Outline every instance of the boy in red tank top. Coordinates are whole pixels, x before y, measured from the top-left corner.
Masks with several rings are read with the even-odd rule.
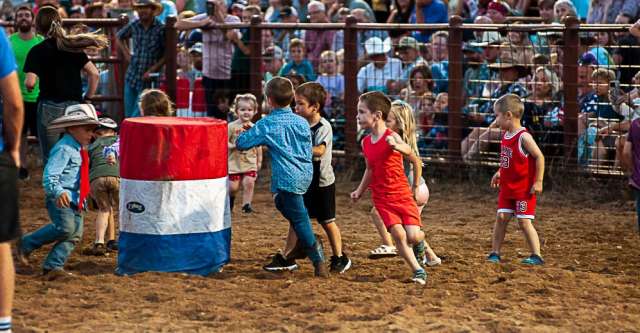
[[[521,124],[521,119],[524,112],[524,105],[519,96],[512,94],[507,94],[498,99],[493,106],[496,113],[496,122],[505,133],[501,142],[500,167],[491,180],[491,187],[499,187],[497,218],[493,232],[492,251],[486,260],[496,263],[500,263],[500,250],[505,236],[507,225],[513,214],[517,219],[520,227],[524,234],[531,253],[529,257],[522,260],[522,264],[537,265],[542,265],[544,262],[540,254],[540,244],[538,235],[532,223],[535,217],[536,195],[542,192],[542,188],[544,172],[544,157],[533,138]]]
[[[422,170],[422,164],[409,145],[405,143],[399,135],[386,127],[385,121],[390,111],[391,102],[382,92],[369,92],[360,96],[358,106],[357,121],[362,128],[371,130],[371,134],[363,138],[362,147],[366,164],[366,169],[361,182],[357,189],[351,193],[351,198],[355,202],[360,198],[367,188],[371,189],[374,205],[392,237],[401,256],[413,270],[412,281],[424,285],[426,281],[426,272],[417,261],[411,246],[421,242],[424,238],[419,215],[414,196],[420,182],[416,182],[414,188],[410,188],[407,178],[404,173],[403,155],[408,157],[413,165],[414,179],[420,179]]]

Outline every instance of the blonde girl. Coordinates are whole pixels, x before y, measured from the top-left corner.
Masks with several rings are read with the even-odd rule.
[[[174,115],[174,107],[167,94],[160,90],[156,89],[147,89],[142,92],[140,99],[140,110],[142,116],[160,116],[169,117]]]
[[[319,70],[321,75],[319,75],[316,81],[321,84],[328,93],[324,111],[328,116],[332,116],[333,114],[334,105],[332,105],[332,97],[342,101],[344,97],[344,86],[345,88],[344,76],[338,72],[338,62],[336,53],[333,51],[325,51],[321,53]]]
[[[417,156],[419,156],[417,141],[417,135],[416,124],[412,108],[408,103],[401,101],[394,101],[391,105],[390,112],[385,122],[387,127],[395,132],[410,146],[413,153]],[[371,212],[372,220],[378,231],[381,237],[383,244],[379,247],[371,252],[370,257],[375,258],[390,256],[395,256],[397,252],[393,244],[392,239],[374,206]],[[426,256],[417,259],[428,266],[435,266],[441,264],[441,260],[433,251],[426,241],[424,241],[413,248],[415,253],[425,252]],[[415,198],[418,209],[419,215],[427,203],[429,198],[429,190],[423,177],[419,179],[419,187],[415,194]],[[414,183],[412,165],[407,159],[403,160],[405,174],[409,182],[411,188]]]
[[[228,125],[228,163],[230,204],[232,209],[241,184],[243,189],[242,204],[242,213],[253,213],[252,201],[257,173],[261,168],[262,160],[262,151],[260,147],[256,147],[243,151],[236,150],[236,141],[239,135],[246,126],[254,126],[252,121],[258,110],[258,103],[256,97],[251,94],[236,95],[232,108],[233,112],[237,114],[237,119]]]

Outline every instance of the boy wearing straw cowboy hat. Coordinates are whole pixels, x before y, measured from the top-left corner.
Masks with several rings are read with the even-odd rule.
[[[83,211],[85,207],[85,200],[89,192],[89,159],[86,147],[90,142],[93,136],[94,130],[99,124],[95,109],[91,104],[76,104],[67,107],[63,116],[50,123],[49,130],[65,130],[64,135],[53,148],[43,174],[43,182],[46,198],[46,204],[51,222],[43,227],[20,238],[16,245],[17,260],[24,265],[28,265],[28,255],[35,250],[49,243],[54,243],[53,247],[43,263],[43,273],[49,280],[67,275],[63,270],[63,266],[76,245],[82,239],[83,225]]]
[[[130,62],[125,76],[124,99],[126,117],[135,117],[140,116],[140,113],[138,104],[140,95],[145,88],[148,88],[145,82],[149,80],[151,74],[158,71],[164,63],[165,37],[165,27],[157,17],[164,11],[162,5],[158,2],[154,0],[139,0],[134,3],[134,9],[138,13],[139,19],[133,21],[121,29],[117,34],[117,42],[122,49],[125,58]],[[128,44],[123,41],[127,39],[131,39],[135,52],[132,56]]]

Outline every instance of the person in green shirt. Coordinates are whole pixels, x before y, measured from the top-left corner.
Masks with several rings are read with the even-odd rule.
[[[27,147],[26,140],[26,135],[29,134],[33,136],[37,136],[37,123],[36,119],[37,111],[37,102],[39,91],[37,82],[33,90],[27,91],[25,84],[25,74],[23,70],[26,58],[31,48],[43,41],[43,37],[35,33],[33,28],[34,16],[30,6],[26,4],[16,7],[14,23],[16,32],[9,37],[10,44],[15,56],[18,69],[18,76],[19,84],[22,95],[25,113],[25,120],[23,130],[23,142],[21,151],[21,155],[25,156]],[[28,173],[26,168],[20,168],[20,178],[28,178]]]
[[[43,41],[44,37],[38,35],[34,32],[33,25],[34,16],[29,5],[22,5],[17,8],[15,15],[15,26],[16,32],[9,37],[10,43],[15,56],[18,67],[18,72],[20,88],[22,93],[25,111],[25,122],[24,131],[28,131],[35,136],[37,135],[36,123],[37,101],[39,90],[37,83],[32,91],[27,91],[24,83],[25,79],[25,74],[23,69],[27,55],[32,47]]]

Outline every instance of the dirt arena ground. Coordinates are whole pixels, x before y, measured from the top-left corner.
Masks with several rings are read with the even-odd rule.
[[[370,260],[367,253],[380,243],[368,218],[370,203],[366,198],[356,205],[349,204],[348,193],[356,184],[345,182],[338,185],[338,223],[342,229],[345,246],[355,265],[345,274],[325,280],[313,278],[311,265],[304,261],[299,271],[280,275],[263,272],[261,267],[275,250],[283,246],[287,225],[274,208],[267,190],[267,181],[263,177],[255,201],[256,215],[233,215],[232,262],[218,275],[206,278],[174,274],[147,273],[129,277],[114,276],[115,256],[99,258],[81,255],[81,248],[92,246],[94,213],[87,214],[83,245],[74,252],[66,267],[73,277],[47,282],[35,274],[18,275],[14,317],[15,332],[217,332],[240,331],[312,332],[335,331],[406,332],[429,331],[454,332],[547,332],[568,331],[635,332],[640,330],[640,241],[636,228],[633,206],[629,201],[600,204],[567,199],[563,193],[548,193],[540,199],[538,228],[543,240],[543,251],[547,264],[543,267],[525,267],[518,262],[528,254],[522,235],[515,226],[510,228],[504,250],[505,263],[496,265],[484,262],[490,243],[496,195],[485,188],[431,182],[432,199],[422,216],[429,242],[444,261],[442,266],[428,269],[429,279],[425,287],[407,283],[410,271],[398,258]],[[21,211],[24,231],[31,231],[48,222],[39,175],[22,185]],[[49,247],[33,253],[34,261],[39,265]]]

